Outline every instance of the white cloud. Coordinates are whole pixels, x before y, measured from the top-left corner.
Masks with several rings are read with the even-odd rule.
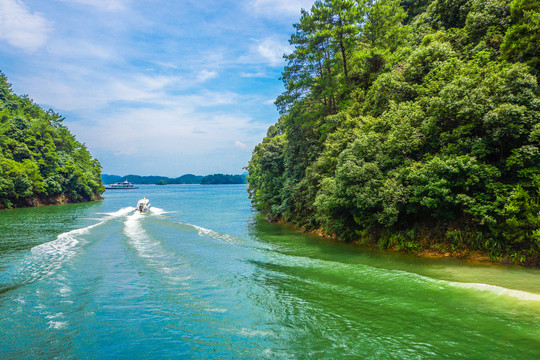
[[[0,40],[5,40],[12,46],[20,48],[28,52],[33,52],[46,44],[51,27],[51,25],[41,14],[33,13],[26,7],[22,1],[18,0],[0,0]]]
[[[310,9],[314,2],[314,0],[255,0],[251,3],[256,13],[260,15],[267,16],[287,15],[300,17],[300,9]]]
[[[244,73],[240,73],[240,76],[244,78],[263,78],[274,77],[264,72],[256,72],[248,73],[242,72]]]
[[[86,70],[78,66],[62,65],[63,69],[69,76],[62,78],[57,75],[45,75],[24,79],[18,83],[31,94],[36,103],[52,105],[57,111],[86,111],[90,109],[102,109],[117,102],[132,103],[139,106],[140,103],[153,104],[157,106],[166,105],[178,101],[176,97],[166,94],[170,88],[183,88],[182,78],[177,76],[154,76],[143,74],[125,74],[114,77],[101,74],[97,71]]]
[[[188,109],[207,108],[237,104],[242,99],[239,94],[227,90],[213,91],[204,89],[197,92],[189,91],[194,83],[185,80],[179,76],[151,76],[143,74],[127,74],[110,77],[90,71],[86,73],[76,67],[66,66],[66,70],[73,76],[69,78],[65,78],[61,81],[56,77],[44,76],[22,79],[19,83],[31,96],[38,104],[47,104],[60,112],[73,112],[101,111],[115,107],[120,103],[124,106],[133,106],[138,108],[142,106],[160,108],[180,105]]]
[[[120,11],[126,9],[125,0],[63,0],[66,2],[72,3],[74,2],[90,6],[102,11]]]
[[[150,151],[156,156],[179,154],[198,154],[226,146],[235,138],[245,138],[253,128],[250,117],[241,114],[236,116],[228,114],[204,114],[192,109],[174,106],[157,109],[153,108],[127,109],[114,115],[104,116],[91,122],[87,121],[68,123],[69,128],[75,133],[80,135],[82,141],[92,144],[92,148],[105,152],[121,155],[131,155],[144,154]],[[235,148],[248,149],[243,143],[236,141]]]
[[[291,52],[291,48],[289,45],[272,38],[267,38],[258,43],[257,48],[259,55],[263,57],[266,61],[268,63],[273,66],[280,66],[284,64],[283,55]]]
[[[91,58],[93,59],[108,60],[115,60],[118,56],[115,50],[109,47],[106,47],[101,44],[91,42],[79,39],[64,39],[61,41],[52,42],[46,47],[50,54],[62,58],[64,62],[68,58],[79,59],[83,59],[87,60]],[[78,49],[75,52],[74,49]]]
[[[249,146],[239,141],[235,141],[235,144],[234,142],[235,147],[240,149],[243,150],[248,150]]]
[[[177,69],[180,67],[176,64],[171,62],[155,61],[154,60],[154,64],[160,67],[160,68],[167,69]]]
[[[197,74],[197,79],[202,82],[203,82],[216,77],[219,74],[215,71],[210,71],[205,69],[201,71],[200,71],[198,75]]]

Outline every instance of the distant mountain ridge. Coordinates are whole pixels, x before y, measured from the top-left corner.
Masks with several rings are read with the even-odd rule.
[[[159,182],[169,184],[201,184],[205,185],[222,184],[243,184],[247,183],[246,177],[246,173],[241,175],[215,174],[205,176],[189,174],[186,174],[176,178],[171,178],[163,176],[148,176],[132,175],[132,174],[123,176],[104,174],[102,176],[102,180],[104,184],[111,184],[117,182],[129,181],[129,182],[137,184],[156,184]]]
[[[244,184],[247,182],[246,175],[237,175],[217,174],[212,175],[204,176],[201,182],[202,185],[225,184]]]

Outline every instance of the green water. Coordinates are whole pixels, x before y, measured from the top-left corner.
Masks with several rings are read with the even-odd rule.
[[[299,233],[288,226],[268,223],[250,209],[244,186],[144,186],[137,190],[107,192],[103,202],[16,210],[0,212],[0,359],[132,359],[137,358],[156,359],[277,359],[540,359],[540,271],[511,266],[475,264],[449,259],[427,259],[398,254],[363,250],[354,246]],[[134,212],[136,201],[145,195],[154,207],[143,216]]]

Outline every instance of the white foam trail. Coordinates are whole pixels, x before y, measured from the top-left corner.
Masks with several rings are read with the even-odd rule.
[[[102,213],[109,216],[113,218],[121,217],[127,215],[131,212],[135,210],[135,207],[124,207],[114,212],[106,213]]]
[[[49,255],[55,256],[57,260],[62,260],[66,257],[70,257],[74,254],[72,250],[79,242],[78,236],[86,234],[92,229],[106,222],[107,221],[102,221],[95,224],[82,228],[69,231],[58,235],[56,239],[52,241],[35,246],[31,250],[32,254],[41,256],[45,255]]]
[[[83,228],[75,229],[58,235],[56,239],[52,241],[35,246],[31,250],[32,254],[37,255],[58,255],[61,261],[66,256],[72,255],[71,251],[79,242],[78,236],[87,234],[92,229],[103,224],[112,219],[124,216],[136,209],[133,207],[126,207],[111,213],[106,213],[107,217],[96,223]]]
[[[110,213],[105,213],[106,216],[100,219],[94,224],[84,227],[65,232],[60,234],[53,240],[36,246],[31,249],[31,255],[24,260],[11,270],[13,273],[12,279],[20,276],[24,277],[23,283],[32,282],[44,276],[49,276],[53,274],[62,267],[64,263],[77,254],[78,250],[84,242],[82,236],[88,234],[92,229],[101,225],[113,219],[124,216],[135,209],[132,207],[126,207]]]
[[[150,207],[149,212],[150,214],[155,215],[161,215],[169,213],[173,213],[170,211],[166,211],[163,209],[155,207]]]
[[[411,272],[400,270],[393,270],[389,273],[399,276],[406,276],[410,279],[416,278],[416,281],[421,282],[430,282],[444,285],[457,288],[470,289],[481,291],[485,291],[495,295],[512,297],[520,300],[529,301],[535,301],[540,302],[540,294],[537,294],[524,291],[505,288],[500,286],[480,283],[469,283],[437,279]],[[382,276],[387,276],[387,270]]]
[[[385,277],[392,276],[404,276],[413,281],[425,283],[434,283],[457,288],[469,289],[488,292],[495,295],[512,297],[520,300],[529,301],[535,301],[540,302],[540,294],[531,293],[526,291],[510,289],[495,285],[479,283],[469,283],[437,279],[411,272],[400,270],[388,270],[372,267],[379,271],[381,276]]]
[[[248,337],[262,337],[275,336],[274,332],[270,330],[260,330],[254,329],[242,328],[239,333],[240,335]]]
[[[211,312],[224,313],[228,311],[227,309],[219,308],[206,308],[205,310],[209,312]]]
[[[540,302],[540,294],[531,293],[526,291],[505,288],[500,286],[480,283],[471,283],[452,281],[433,278],[412,272],[401,270],[391,270],[370,265],[358,264],[345,264],[328,260],[316,259],[307,258],[299,256],[281,254],[286,258],[286,262],[295,266],[332,268],[341,267],[345,267],[351,271],[364,274],[363,276],[377,278],[383,281],[396,281],[403,282],[403,278],[407,278],[407,281],[415,282],[423,286],[431,284],[443,288],[453,287],[456,288],[469,289],[475,291],[484,291],[494,295],[511,297],[523,301],[529,301]]]
[[[127,217],[126,221],[124,223],[124,231],[127,236],[133,239],[140,239],[145,237],[145,233],[139,223],[139,219],[143,216],[140,212],[136,212],[131,215]]]
[[[138,255],[154,268],[163,274],[163,276],[171,281],[175,282],[176,278],[175,272],[178,266],[177,260],[170,257],[168,253],[159,242],[153,239],[146,232],[141,225],[140,220],[147,216],[136,211],[133,215],[128,216],[124,224],[124,233],[129,239],[130,245],[137,251]]]
[[[204,236],[213,238],[220,241],[235,245],[242,241],[241,239],[232,235],[228,234],[222,234],[210,229],[207,229],[196,225],[186,224],[184,224],[190,226],[196,229],[199,235],[200,236]]]
[[[54,321],[48,321],[49,329],[61,329],[66,327],[67,323],[68,322]]]
[[[146,233],[140,224],[139,221],[143,215],[143,214],[136,212],[129,216],[128,216],[124,224],[124,232],[132,241],[132,243],[139,254],[143,257],[152,257],[151,245],[147,240],[146,242],[147,235]]]
[[[532,293],[520,290],[510,289],[500,286],[481,283],[471,283],[452,281],[437,279],[410,272],[395,270],[394,273],[401,272],[408,275],[412,275],[421,281],[432,282],[441,284],[452,287],[465,289],[469,289],[488,292],[494,295],[512,297],[520,300],[540,302],[540,294]]]
[[[482,291],[486,291],[493,294],[498,295],[503,295],[513,297],[521,300],[530,301],[535,301],[540,302],[540,294],[536,294],[518,290],[509,289],[499,286],[480,283],[468,283],[452,282],[448,282],[450,286],[468,289],[473,289]]]

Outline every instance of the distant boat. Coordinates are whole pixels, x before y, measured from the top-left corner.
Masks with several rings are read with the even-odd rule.
[[[136,209],[138,211],[142,214],[143,214],[149,211],[150,205],[149,199],[146,199],[144,196],[144,198],[138,201]]]
[[[133,185],[133,184],[126,180],[127,181],[121,182],[117,182],[113,184],[107,185],[105,185],[105,189],[138,189],[138,187]]]

